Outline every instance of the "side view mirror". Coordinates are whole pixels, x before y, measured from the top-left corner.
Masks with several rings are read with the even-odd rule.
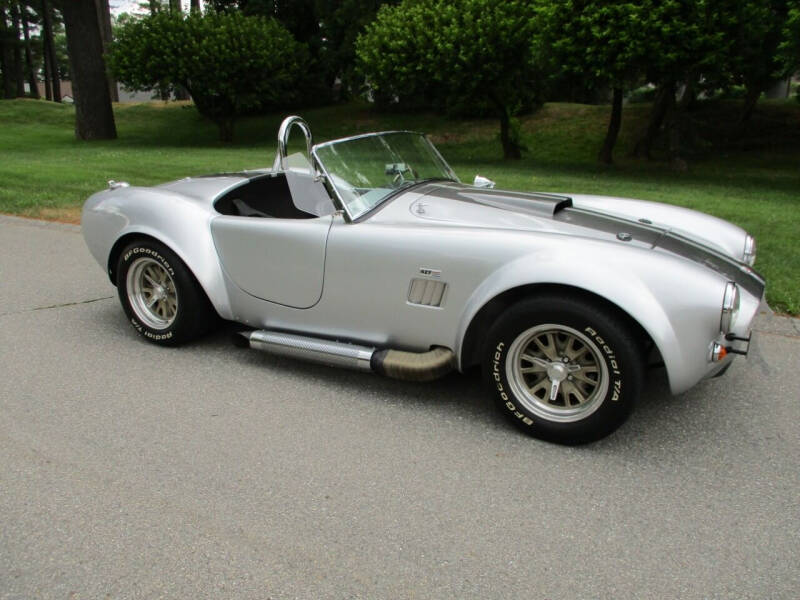
[[[495,182],[487,178],[480,175],[476,175],[473,182],[473,186],[483,188],[495,188]]]

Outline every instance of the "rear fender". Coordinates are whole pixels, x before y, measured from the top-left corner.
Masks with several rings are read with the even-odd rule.
[[[211,234],[210,223],[215,215],[208,207],[180,195],[168,191],[149,188],[125,188],[101,192],[90,197],[84,206],[82,218],[82,228],[91,252],[101,265],[105,266],[112,280],[119,254],[125,245],[136,237],[145,236],[153,238],[166,245],[179,256],[193,274],[220,316],[225,319],[233,319],[229,298]]]

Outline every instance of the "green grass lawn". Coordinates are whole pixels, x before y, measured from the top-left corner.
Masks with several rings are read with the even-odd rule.
[[[733,132],[723,124],[735,121],[736,104],[704,107],[695,115],[691,130],[697,133],[688,156],[689,171],[674,173],[665,162],[630,159],[626,156],[646,120],[649,105],[632,105],[625,108],[616,166],[600,167],[594,160],[606,127],[607,107],[551,103],[522,121],[528,151],[522,161],[502,161],[496,121],[489,119],[451,120],[429,114],[379,114],[364,105],[354,104],[301,110],[319,141],[361,132],[397,128],[427,131],[462,180],[470,181],[477,172],[510,189],[606,194],[659,201],[699,209],[736,223],[755,235],[760,246],[756,268],[768,278],[767,299],[777,312],[800,313],[800,103],[762,103],[747,129]],[[135,185],[149,185],[189,175],[262,167],[272,164],[281,114],[243,119],[236,126],[236,143],[227,145],[217,141],[216,127],[199,116],[192,106],[177,104],[118,105],[115,110],[120,139],[112,142],[81,142],[74,140],[74,108],[42,101],[0,100],[0,212],[75,221],[84,198],[105,186],[108,179],[126,180]]]

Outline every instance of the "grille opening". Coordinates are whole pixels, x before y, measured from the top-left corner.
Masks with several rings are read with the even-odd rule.
[[[408,295],[408,302],[414,304],[425,306],[438,307],[442,305],[446,284],[439,281],[417,278],[413,278],[411,282]]]

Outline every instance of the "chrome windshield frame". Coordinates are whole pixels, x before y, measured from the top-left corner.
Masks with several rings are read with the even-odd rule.
[[[340,193],[324,163],[317,154],[317,150],[341,143],[372,137],[378,137],[387,135],[404,134],[416,135],[425,139],[445,170],[449,180],[456,182],[460,181],[453,170],[426,134],[421,132],[409,130],[388,130],[390,131],[373,132],[336,139],[314,145],[311,149],[311,155],[314,163],[321,173],[327,183],[330,190],[335,196],[335,200],[343,210],[346,221],[351,222],[359,221],[364,214],[371,213],[375,209],[398,195],[397,193],[390,193],[369,210],[357,215],[351,213],[345,200]],[[400,192],[404,190],[396,190]]]

